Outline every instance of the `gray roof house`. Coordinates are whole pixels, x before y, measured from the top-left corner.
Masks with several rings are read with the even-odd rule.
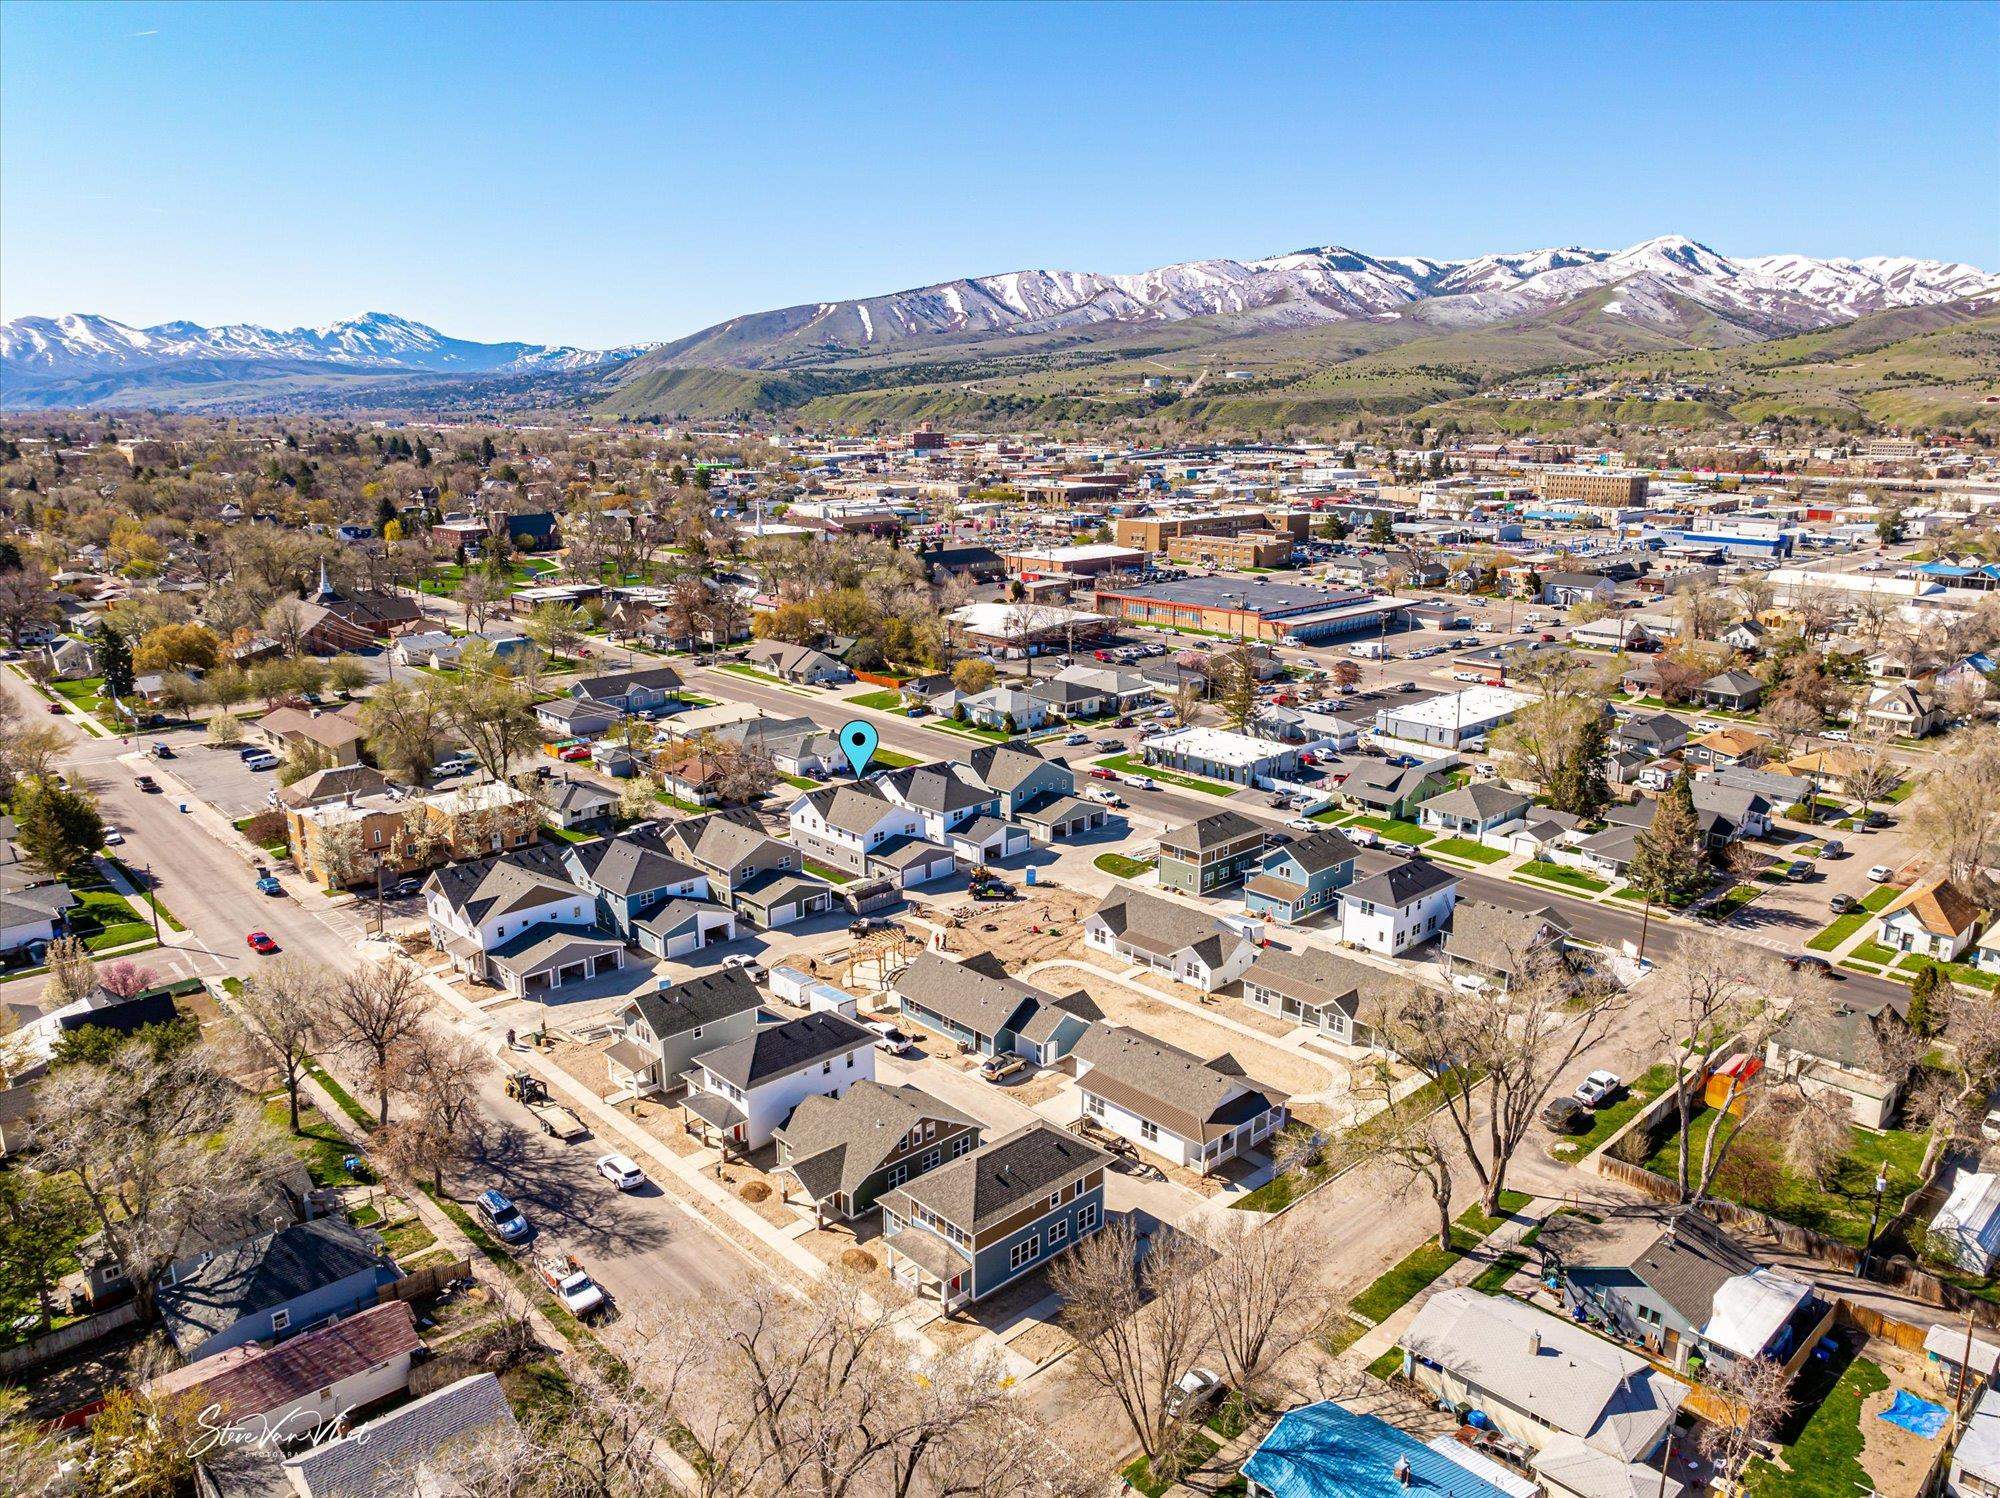
[[[1120,888],[1109,893],[1085,920],[1085,945],[1169,974],[1203,991],[1213,991],[1241,976],[1254,959],[1258,948],[1243,933],[1253,923],[1241,918],[1233,920],[1147,892]]]
[[[1615,726],[1610,735],[1611,744],[1619,747],[1642,750],[1654,756],[1674,753],[1684,746],[1690,737],[1689,726],[1686,720],[1669,712],[1650,712],[1626,717]]]
[[[1423,826],[1473,838],[1521,820],[1533,806],[1532,797],[1493,783],[1475,781],[1433,797],[1419,807],[1419,820]]]
[[[607,1070],[614,1085],[634,1095],[677,1089],[696,1055],[747,1038],[757,1027],[762,999],[754,983],[741,968],[722,968],[658,991],[636,994],[616,1015],[622,1033],[607,1053]]]
[[[161,1323],[180,1354],[189,1362],[253,1341],[276,1340],[330,1318],[350,1314],[377,1304],[379,1289],[402,1277],[375,1237],[337,1217],[322,1217],[260,1235],[223,1250],[159,1290],[157,1300]]]
[[[501,1443],[518,1428],[512,1407],[497,1377],[489,1371],[466,1377],[401,1406],[334,1439],[323,1441],[285,1460],[283,1472],[297,1498],[377,1498],[388,1492],[430,1490],[418,1480],[426,1472],[436,1480],[463,1466],[467,1456]]]
[[[902,1013],[911,1020],[983,1055],[1014,1052],[1046,1065],[1069,1053],[1080,1035],[1103,1014],[1081,990],[1059,998],[1008,975],[998,953],[982,953],[958,961],[933,951],[916,955],[890,980]]]
[[[745,658],[752,664],[790,682],[813,684],[852,680],[852,673],[834,657],[811,648],[776,640],[763,640],[750,645]]]
[[[822,1010],[755,1030],[748,1036],[716,1048],[697,1052],[685,1074],[689,1089],[679,1102],[691,1130],[708,1142],[753,1151],[766,1144],[804,1098],[815,1093],[837,1095],[854,1082],[873,1079],[877,1037],[873,1032],[834,1010]]]
[[[1563,914],[1546,905],[1522,911],[1476,898],[1456,902],[1452,926],[1441,945],[1453,981],[1504,991],[1536,961],[1537,954],[1552,949],[1559,953],[1572,928]]]
[[[1764,684],[1761,679],[1747,672],[1732,669],[1717,674],[1703,681],[1700,688],[1705,701],[1714,706],[1739,711],[1749,711],[1756,707],[1764,690]]]
[[[789,1177],[814,1205],[822,1223],[828,1215],[847,1220],[872,1210],[883,1193],[978,1147],[983,1126],[975,1118],[915,1087],[862,1080],[837,1097],[815,1095],[805,1098],[776,1134],[778,1175]]]
[[[1372,964],[1364,964],[1318,946],[1292,950],[1274,946],[1263,949],[1243,977],[1244,1002],[1317,1030],[1340,1043],[1371,1049],[1382,1046],[1380,1028],[1387,1006],[1394,1000],[1403,981],[1397,973]]]
[[[1072,1055],[1084,1119],[1180,1166],[1206,1175],[1221,1163],[1250,1151],[1282,1125],[1287,1115],[1285,1094],[1246,1078],[1239,1064],[1227,1055],[1209,1061],[1134,1029],[1098,1024],[1080,1038]]]

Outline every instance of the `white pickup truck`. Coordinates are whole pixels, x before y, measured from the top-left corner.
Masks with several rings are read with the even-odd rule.
[[[574,1257],[566,1254],[543,1259],[536,1266],[541,1279],[569,1312],[580,1319],[589,1317],[605,1305],[604,1295]]]

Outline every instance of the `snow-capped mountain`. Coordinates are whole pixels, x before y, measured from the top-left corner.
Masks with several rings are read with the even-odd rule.
[[[277,361],[393,371],[486,374],[591,368],[630,351],[594,351],[513,342],[490,344],[452,338],[424,324],[386,313],[370,313],[324,327],[280,330],[245,324],[210,327],[176,321],[142,329],[91,314],[20,318],[0,325],[0,361],[15,376],[56,379],[79,375],[138,370],[200,360]]]
[[[736,318],[661,348],[658,362],[762,365],[1002,334],[1030,335],[1116,323],[1139,324],[1247,315],[1260,329],[1403,316],[1446,326],[1478,325],[1528,315],[1613,284],[1629,288],[1612,314],[1652,321],[1675,321],[1685,314],[1675,299],[1709,309],[1750,336],[1774,336],[1829,325],[1883,309],[2000,295],[2000,276],[1961,264],[1904,258],[1826,259],[1781,255],[1733,259],[1688,238],[1668,235],[1616,252],[1572,246],[1457,260],[1369,255],[1337,245],[1253,260],[1208,259],[1133,274],[1038,270],[966,278],[867,299],[810,304]]]

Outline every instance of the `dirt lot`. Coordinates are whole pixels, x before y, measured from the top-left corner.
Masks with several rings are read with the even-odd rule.
[[[1323,1062],[1240,1034],[1165,1001],[1142,996],[1093,966],[1068,963],[1037,975],[1036,983],[1055,992],[1073,986],[1086,990],[1114,1023],[1127,1024],[1209,1060],[1226,1051],[1238,1060],[1248,1074],[1288,1093],[1312,1093],[1337,1084],[1332,1060]]]
[[[566,1073],[601,1098],[608,1098],[616,1090],[610,1081],[605,1055],[613,1042],[614,1037],[607,1037],[600,1041],[587,1043],[570,1040],[557,1040],[552,1051],[542,1053],[551,1059]]]
[[[1165,974],[1145,971],[1135,980],[1142,986],[1167,996],[1189,1002],[1200,1002],[1235,1021],[1274,1038],[1281,1038],[1298,1027],[1296,1023],[1274,1016],[1242,1003],[1234,994],[1240,991],[1240,985],[1231,985],[1232,993],[1203,995]]]
[[[1884,1366],[1894,1381],[1891,1387],[1869,1395],[1861,1405],[1861,1423],[1865,1444],[1857,1460],[1873,1481],[1876,1492],[1884,1498],[1915,1498],[1937,1453],[1942,1438],[1927,1439],[1876,1417],[1891,1405],[1897,1388],[1912,1384],[1900,1371]]]
[[[990,950],[1002,953],[1010,966],[1017,971],[1038,962],[1073,956],[1081,951],[1082,920],[1097,904],[1096,898],[1077,890],[1041,884],[1011,903],[985,904],[961,897],[932,907],[942,924],[947,924],[949,948],[956,956]]]

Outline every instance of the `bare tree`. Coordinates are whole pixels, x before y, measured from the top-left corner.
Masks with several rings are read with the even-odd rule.
[[[425,1007],[422,983],[415,969],[403,963],[367,964],[343,976],[328,995],[326,1018],[331,1038],[364,1068],[368,1085],[376,1091],[378,1124],[389,1123],[389,1098],[399,1079],[406,1054],[422,1025]]]
[[[129,1277],[143,1318],[152,1319],[157,1281],[195,1233],[243,1211],[277,1159],[269,1132],[251,1100],[221,1075],[207,1046],[157,1046],[142,1037],[122,1042],[105,1061],[67,1063],[58,1081],[41,1089],[41,1110],[32,1127],[27,1156],[36,1169],[73,1178],[111,1256]]]
[[[399,1089],[412,1103],[411,1113],[384,1132],[395,1136],[384,1142],[403,1171],[413,1177],[428,1176],[435,1191],[444,1191],[443,1172],[463,1162],[476,1141],[479,1120],[478,1087],[491,1067],[485,1052],[470,1038],[426,1021],[411,1035],[399,1069]]]
[[[296,1135],[300,1130],[299,1092],[311,1060],[312,1049],[321,1039],[322,1016],[327,1002],[328,978],[322,969],[297,957],[284,956],[260,968],[244,986],[236,1002],[237,1015],[254,1045],[277,1069],[286,1092],[291,1130]]]
[[[1723,1401],[1728,1413],[1725,1418],[1701,1421],[1698,1436],[1698,1450],[1714,1464],[1722,1480],[1717,1486],[1729,1492],[1756,1449],[1776,1431],[1794,1407],[1791,1381],[1783,1365],[1764,1358],[1733,1358],[1710,1365],[1704,1383]]]
[[[1852,1144],[1851,1113],[1844,1095],[1838,1092],[1799,1098],[1786,1128],[1784,1153],[1786,1162],[1797,1175],[1823,1186],[1829,1183],[1842,1156]]]
[[[1173,720],[1177,727],[1190,727],[1197,721],[1204,707],[1202,682],[1197,678],[1184,674],[1178,678],[1169,698]]]
[[[539,743],[539,732],[530,696],[513,682],[497,677],[470,674],[452,683],[440,694],[439,702],[444,723],[466,747],[479,767],[495,781],[505,781],[512,764]]]
[[[1986,726],[1957,732],[1943,741],[1905,810],[1912,845],[1928,849],[1939,868],[1957,882],[1975,884],[1980,871],[2000,860],[2000,729]]]
[[[1372,1118],[1368,1130],[1347,1147],[1356,1162],[1366,1157],[1380,1160],[1403,1183],[1404,1190],[1423,1190],[1429,1195],[1436,1213],[1436,1241],[1440,1250],[1449,1251],[1452,1245],[1453,1173],[1460,1151],[1451,1127],[1439,1111],[1397,1095],[1394,1075],[1385,1058],[1377,1060],[1372,1084],[1357,1090],[1380,1098],[1383,1106]]]
[[[1208,1328],[1198,1276],[1206,1266],[1206,1253],[1194,1240],[1163,1228],[1144,1253],[1129,1216],[1079,1243],[1050,1269],[1051,1285],[1063,1299],[1062,1320],[1079,1344],[1072,1360],[1074,1377],[1113,1398],[1156,1472],[1179,1443],[1177,1423],[1167,1410],[1168,1394],[1203,1346]]]
[[[95,985],[95,969],[85,945],[81,939],[67,936],[57,938],[49,943],[45,957],[48,976],[44,988],[44,997],[53,1006],[58,1007],[72,1002],[90,991]]]
[[[1308,1335],[1321,1318],[1321,1308],[1311,1290],[1323,1251],[1297,1217],[1261,1224],[1251,1221],[1247,1214],[1231,1213],[1202,1235],[1213,1259],[1198,1280],[1210,1345],[1216,1350],[1232,1388],[1247,1392],[1256,1390],[1269,1367]]]
[[[1546,946],[1509,953],[1508,965],[1515,974],[1500,1014],[1486,996],[1439,988],[1413,988],[1398,998],[1386,1025],[1393,1050],[1436,1077],[1445,1115],[1482,1190],[1482,1207],[1488,1216],[1498,1216],[1508,1167],[1563,1070],[1603,1038],[1624,1006],[1623,996],[1593,980],[1580,980],[1559,950]]]
[[[455,596],[464,611],[474,633],[483,632],[492,608],[506,597],[506,588],[504,583],[483,569],[467,571]]]

